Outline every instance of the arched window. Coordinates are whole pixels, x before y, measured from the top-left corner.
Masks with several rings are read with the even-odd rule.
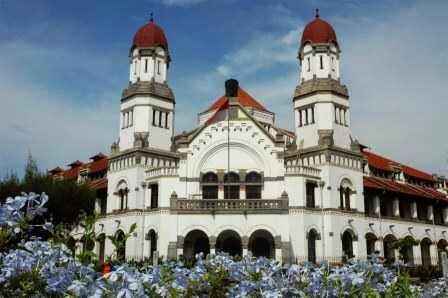
[[[231,172],[224,175],[224,198],[227,199],[239,199],[240,197],[240,180],[239,175],[233,172]]]
[[[208,172],[202,176],[202,198],[205,199],[218,199],[218,177],[215,173],[211,172]]]
[[[118,189],[117,193],[119,201],[118,204],[119,210],[124,210],[128,208],[128,196],[129,190],[125,181],[121,181],[117,187]]]
[[[312,181],[308,181],[307,183],[306,181],[306,207],[309,208],[314,208],[316,207],[315,196],[315,190],[317,186],[316,182]]]
[[[385,236],[383,242],[384,256],[386,263],[387,263],[391,264],[395,262],[396,258],[395,257],[395,244],[397,240],[396,237],[391,234]]]
[[[348,179],[344,179],[341,183],[340,188],[339,186],[340,202],[340,209],[350,210],[351,208],[351,200],[352,188],[352,184]]]
[[[308,245],[308,261],[312,263],[316,263],[316,240],[318,240],[318,236],[319,236],[315,229],[313,229],[309,231],[307,239]]]
[[[104,233],[103,233],[99,235],[96,240],[97,242],[98,248],[97,246],[98,258],[99,262],[102,263],[105,261],[105,243],[106,237]]]
[[[261,175],[259,173],[255,172],[251,172],[246,175],[246,199],[261,199],[262,181]]]
[[[152,228],[147,235],[147,240],[149,240],[150,255],[151,259],[153,258],[154,254],[157,250],[157,235],[156,233]]]

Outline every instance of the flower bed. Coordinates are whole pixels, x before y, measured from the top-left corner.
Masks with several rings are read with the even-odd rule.
[[[194,266],[187,267],[181,262],[165,262],[157,266],[120,264],[115,265],[110,273],[104,275],[94,269],[94,264],[88,264],[73,256],[64,244],[52,237],[47,241],[27,237],[35,227],[51,230],[50,223],[32,224],[33,219],[44,212],[45,196],[30,195],[10,199],[0,207],[0,216],[2,252],[0,256],[0,296],[9,297],[178,297],[414,297],[448,297],[448,279],[442,279],[419,285],[412,284],[406,273],[398,274],[395,270],[387,268],[375,257],[368,261],[352,261],[341,267],[331,267],[324,263],[317,267],[310,264],[283,266],[274,260],[247,257],[237,261],[226,255],[218,255],[205,260],[199,254]]]

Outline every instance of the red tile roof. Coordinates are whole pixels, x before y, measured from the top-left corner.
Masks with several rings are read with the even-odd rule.
[[[268,110],[259,102],[250,95],[244,90],[240,87],[239,86],[238,93],[238,100],[241,105],[245,107],[251,107],[259,110],[266,111]],[[227,96],[222,96],[213,103],[206,111],[206,112],[214,110],[219,108],[222,107],[227,100]]]
[[[416,169],[405,165],[374,153],[363,149],[363,155],[367,158],[369,166],[382,170],[387,171],[394,171],[394,168],[401,168],[404,174],[411,177],[427,181],[434,182],[435,180],[432,175]]]
[[[448,202],[448,199],[446,195],[434,189],[426,187],[405,183],[400,183],[389,179],[371,176],[364,176],[364,188],[371,189],[385,190],[397,193],[401,193],[413,196],[439,200]]]
[[[95,180],[89,182],[90,186],[95,189],[102,189],[107,188],[107,184],[108,182],[107,178],[103,178]]]
[[[78,160],[75,161],[67,165],[70,166],[68,167],[74,168],[78,167],[84,164],[80,161]]]

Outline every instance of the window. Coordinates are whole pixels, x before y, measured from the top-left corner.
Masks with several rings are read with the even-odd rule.
[[[303,126],[302,125],[302,122],[301,111],[299,110],[297,111],[298,119],[299,127]]]
[[[202,178],[202,198],[205,199],[218,199],[218,177],[215,173],[211,172],[207,172],[209,173],[204,174]]]
[[[153,118],[152,121],[153,119],[152,123],[154,127],[156,124],[156,111],[157,110],[153,109]]]
[[[314,182],[306,182],[306,207],[309,208],[315,208],[315,189],[317,186],[318,185]]]
[[[128,205],[128,194],[129,190],[126,186],[125,188],[121,188],[118,192],[119,202],[119,210],[124,210],[128,208],[127,203]]]
[[[157,63],[157,74],[161,75],[160,74],[160,60],[158,60]]]
[[[168,117],[169,113],[167,111],[165,114],[165,128],[168,128]]]
[[[148,67],[148,59],[145,59],[145,73],[147,73]]]
[[[311,109],[311,123],[314,124],[315,123],[314,114],[314,106],[312,106]]]
[[[306,109],[304,110],[305,116],[305,125],[308,125],[309,123],[308,109]]]
[[[319,236],[318,233],[315,231],[317,230],[311,229],[313,230],[309,231],[307,239],[308,241],[308,261],[311,263],[316,263],[316,239],[317,241]]]
[[[224,198],[227,199],[239,199],[240,197],[240,180],[239,175],[233,172],[224,175]]]
[[[332,70],[334,73],[335,69],[334,57],[331,57],[331,64]]]
[[[307,71],[310,72],[310,57],[308,57],[307,60]]]
[[[158,126],[161,127],[162,127],[162,114],[164,114],[160,111],[158,111],[159,116],[158,121]]]
[[[158,208],[158,184],[152,184],[149,186],[151,190],[151,203],[150,207],[151,209],[155,209]]]
[[[137,60],[134,60],[134,75],[138,74],[137,73]]]
[[[246,199],[261,199],[262,183],[262,179],[260,174],[256,172],[251,172],[246,175]]]
[[[320,69],[323,69],[323,56],[322,55],[318,56],[320,57]]]
[[[352,192],[351,188],[352,186],[351,182],[347,179],[344,179],[341,183],[339,190],[340,198],[340,209],[350,210],[351,208],[351,200],[350,202]]]

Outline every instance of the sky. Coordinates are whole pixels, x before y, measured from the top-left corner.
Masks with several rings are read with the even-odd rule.
[[[300,36],[305,25],[314,18],[314,9],[319,7],[321,18],[333,24],[341,49],[341,77],[350,94],[352,136],[376,152],[431,173],[448,174],[448,78],[448,39],[446,34],[448,1],[410,1],[380,0],[376,1],[288,0],[228,0],[50,1],[0,0],[0,178],[13,170],[21,176],[27,155],[30,151],[42,170],[65,165],[77,159],[85,161],[98,152],[110,153],[110,144],[118,138],[120,95],[128,80],[128,53],[133,35],[148,19],[150,12],[154,13],[155,21],[165,30],[172,59],[169,72],[169,83],[176,96],[176,126],[177,133],[197,126],[197,113],[205,109],[224,92],[224,81],[231,77],[238,79],[242,87],[276,114],[277,126],[293,129],[292,96],[298,81],[299,67],[297,57]]]

